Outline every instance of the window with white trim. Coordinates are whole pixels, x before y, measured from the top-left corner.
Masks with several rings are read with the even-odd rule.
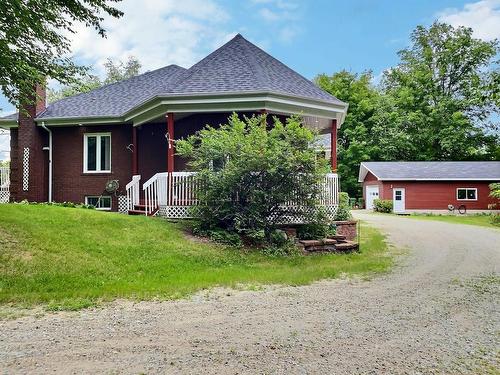
[[[457,200],[477,200],[477,188],[457,188]]]
[[[92,133],[84,135],[84,173],[111,173],[111,133]]]
[[[95,207],[95,209],[100,210],[111,210],[112,206],[112,201],[111,196],[86,196],[85,199],[85,204],[91,206]]]

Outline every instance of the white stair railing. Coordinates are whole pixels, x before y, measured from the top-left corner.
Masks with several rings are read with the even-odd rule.
[[[195,172],[162,172],[154,175],[147,181],[143,185],[144,194],[145,198],[146,212],[149,215],[162,206],[191,206],[199,204],[196,198],[196,185]]]
[[[127,203],[127,209],[129,210],[133,210],[140,202],[140,184],[141,176],[139,175],[134,175],[131,181],[126,185]]]

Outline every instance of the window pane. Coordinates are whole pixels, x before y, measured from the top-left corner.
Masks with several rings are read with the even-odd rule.
[[[101,148],[101,154],[100,169],[105,171],[109,171],[110,169],[110,157],[111,159],[110,150],[110,137],[108,136],[101,136],[100,140]]]
[[[96,169],[97,163],[96,159],[97,141],[95,136],[91,136],[87,137],[87,170],[91,171],[95,171]]]
[[[86,202],[87,205],[90,205],[95,207],[97,205],[98,201],[98,197],[87,197]]]
[[[467,192],[467,199],[475,200],[476,198],[476,190],[470,189],[468,189]]]
[[[457,195],[458,199],[466,199],[466,190],[464,189],[458,189],[458,191]]]

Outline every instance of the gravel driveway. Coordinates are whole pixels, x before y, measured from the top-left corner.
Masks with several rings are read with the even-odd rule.
[[[398,217],[356,213],[362,218],[388,233],[390,242],[408,250],[391,273],[370,281],[325,281],[302,287],[275,287],[260,291],[212,291],[208,296],[198,295],[189,300],[169,302],[116,302],[104,308],[73,313],[59,313],[0,322],[0,373],[83,373],[278,373],[282,374],[325,373],[410,373],[481,373],[499,368],[500,328],[499,296],[500,280],[500,230]]]

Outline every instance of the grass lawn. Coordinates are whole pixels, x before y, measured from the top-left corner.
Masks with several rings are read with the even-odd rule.
[[[433,220],[447,222],[451,223],[473,225],[486,227],[500,229],[500,227],[491,223],[491,219],[490,215],[463,215],[459,216],[451,215],[432,215],[418,214],[414,214],[407,217],[426,220]]]
[[[270,257],[255,251],[245,251],[212,244],[196,242],[186,237],[180,224],[173,224],[160,219],[100,212],[92,210],[48,206],[0,204],[0,305],[18,307],[29,307],[41,305],[49,309],[77,309],[118,298],[149,299],[170,299],[179,298],[202,289],[218,286],[237,287],[242,284],[250,287],[261,284],[279,284],[298,285],[310,283],[318,279],[339,277],[344,274],[355,275],[367,275],[386,271],[392,263],[383,235],[371,227],[363,226],[361,233],[361,253],[344,255],[330,254],[316,256]]]

